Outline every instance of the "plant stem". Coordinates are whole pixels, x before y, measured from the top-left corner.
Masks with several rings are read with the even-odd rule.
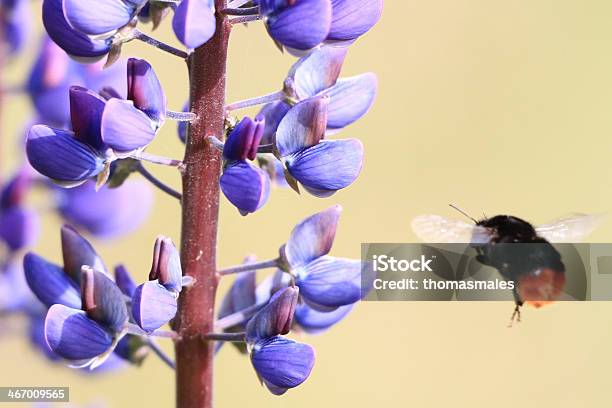
[[[182,194],[168,186],[162,182],[158,179],[151,173],[139,162],[137,165],[137,171],[146,179],[153,184],[157,188],[173,197],[177,198],[180,201],[182,198]]]
[[[194,120],[195,120],[196,116],[194,113],[190,112],[180,112],[167,110],[166,113],[166,117],[175,121],[186,122],[190,122]]]
[[[150,154],[143,151],[138,151],[129,155],[129,157],[138,160],[147,161],[151,163],[173,167],[179,167],[179,168],[183,167],[183,162],[179,160],[169,158]]]
[[[177,368],[175,363],[159,346],[153,339],[147,337],[146,342],[149,348],[167,365],[171,368],[173,369]]]
[[[262,16],[258,14],[259,15],[250,15],[237,17],[230,19],[231,25],[242,24],[257,21],[262,19],[263,17]]]
[[[223,269],[218,271],[219,276],[223,276],[256,270],[259,269],[274,268],[278,266],[278,259],[273,259],[275,260],[271,260],[253,263],[243,264]]]
[[[189,54],[184,51],[178,49],[162,42],[153,38],[142,32],[136,29],[134,29],[131,34],[132,38],[142,41],[161,50],[184,59],[188,59]]]
[[[177,369],[176,374],[177,406],[183,408],[212,408],[214,343],[206,340],[204,335],[214,330],[214,308],[218,279],[216,273],[216,253],[220,190],[219,183],[222,162],[221,153],[207,140],[207,136],[213,135],[222,138],[224,131],[227,51],[231,25],[223,14],[216,13],[217,24],[215,34],[209,41],[194,51],[189,60],[191,111],[198,116],[189,126],[184,162],[187,170],[183,173],[183,202],[181,246],[181,260],[184,273],[196,279],[195,284],[183,290],[179,298],[179,307],[174,326],[181,338],[175,343]],[[215,0],[217,11],[224,8],[225,0]]]
[[[245,342],[245,338],[246,336],[244,332],[239,333],[209,333],[205,336],[207,340],[217,341],[234,342],[242,343]]]
[[[226,106],[226,111],[231,111],[246,108],[253,106],[265,104],[270,102],[274,102],[282,99],[286,97],[286,94],[282,91],[276,92],[258,97],[248,99],[235,102]]]
[[[259,14],[259,6],[253,6],[255,7],[239,8],[227,8],[221,11],[225,14],[233,16],[246,16],[255,15]]]
[[[256,304],[224,317],[220,319],[215,322],[215,331],[222,331],[242,323],[254,316],[259,310],[267,304],[267,302]]]

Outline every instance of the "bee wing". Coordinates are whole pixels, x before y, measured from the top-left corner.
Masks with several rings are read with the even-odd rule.
[[[572,214],[537,227],[536,231],[538,235],[553,243],[565,243],[578,242],[588,235],[600,224],[604,221],[606,215],[600,214]]]
[[[493,233],[490,229],[479,226],[462,221],[450,219],[435,215],[424,215],[415,217],[412,221],[411,225],[414,232],[418,238],[425,242],[432,243],[475,243],[484,244],[489,242]]]

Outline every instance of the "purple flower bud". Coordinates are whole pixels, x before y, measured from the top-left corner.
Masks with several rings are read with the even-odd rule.
[[[278,7],[278,1],[275,8],[283,10],[268,14],[266,23],[269,34],[276,41],[287,47],[299,50],[307,50],[316,47],[327,38],[331,25],[332,13],[331,0],[299,0],[297,1],[287,1],[285,7]],[[265,11],[271,12],[270,7],[264,4],[271,2],[263,2]]]
[[[328,312],[323,312],[312,308],[304,303],[298,305],[295,312],[295,322],[301,329],[310,334],[318,334],[323,333],[342,320],[352,311],[354,304],[339,307],[332,311]]]
[[[108,351],[112,345],[113,339],[111,335],[101,326],[93,320],[87,317],[86,313],[60,304],[55,304],[49,310],[45,322],[45,337],[51,350],[62,357],[69,360],[85,360],[94,358]]]
[[[177,298],[175,293],[171,292],[155,281],[149,281],[137,287],[132,300],[132,314],[135,321],[142,329],[148,332],[152,332],[166,324],[175,317],[177,310]]]
[[[134,17],[140,5],[146,2],[146,0],[63,0],[63,6],[64,14],[68,22],[75,30],[88,35],[100,35],[112,32],[128,24]]]
[[[65,225],[61,227],[61,235],[62,251],[64,267],[64,271],[77,283],[81,284],[82,266],[87,265],[99,271],[106,271],[106,268],[102,260],[98,255],[92,245],[71,226]]]
[[[260,340],[289,333],[292,325],[294,314],[298,299],[299,291],[297,287],[288,287],[275,293],[271,298],[268,304],[257,313],[248,323],[246,327],[246,332],[247,342],[253,344]]]
[[[338,190],[345,188],[352,184],[360,174],[363,162],[363,145],[359,140],[355,139],[325,141],[285,159],[285,164],[290,174],[297,180],[312,194],[318,197],[327,197],[333,194]]]
[[[68,92],[70,85],[80,83],[75,66],[66,53],[46,36],[42,41],[38,56],[29,75],[27,85],[27,91],[39,117],[42,121],[61,127],[67,125],[70,119]]]
[[[157,123],[152,121],[144,112],[136,108],[131,100],[110,99],[106,104],[102,117],[101,126],[101,130],[102,138],[106,144],[114,150],[117,154],[126,153],[145,147],[152,142],[156,134],[157,128]]]
[[[75,135],[76,139],[90,146],[99,151],[104,150],[104,142],[101,135],[101,124],[102,114],[106,104],[105,100],[95,93],[85,88],[77,86],[72,86],[69,91],[70,99],[70,108],[72,128]]]
[[[158,236],[155,241],[152,266],[149,275],[149,280],[156,280],[168,290],[172,292],[179,293],[182,288],[182,273],[180,257],[179,253],[171,239],[163,236]]]
[[[265,118],[259,114],[254,121],[247,117],[243,118],[231,132],[228,137],[225,143],[223,153],[226,160],[230,161],[247,160],[255,160],[260,142],[262,138],[265,126]]]
[[[326,210],[313,215],[300,222],[293,230],[286,244],[281,250],[281,254],[292,268],[297,268],[304,266],[318,258],[328,254],[332,247],[335,236],[340,215],[342,210],[341,206],[337,205]]]
[[[55,304],[60,304],[77,309],[81,309],[81,300],[79,292],[74,281],[73,282],[63,269],[56,265],[48,262],[41,257],[32,253],[27,253],[24,258],[24,271],[27,283],[31,290],[42,303],[49,307]]]
[[[165,94],[161,85],[152,67],[147,61],[141,59],[129,58],[127,68],[128,99],[133,101],[136,108],[146,113],[152,121],[156,123],[159,128],[165,119],[167,102]]]
[[[264,171],[248,162],[244,161],[237,161],[227,165],[220,179],[220,187],[227,199],[235,206],[236,206],[242,215],[247,215],[256,211],[262,207],[267,203],[269,196],[270,185],[268,176]]]
[[[137,286],[130,275],[127,269],[124,265],[117,265],[115,268],[115,281],[117,285],[123,294],[128,297],[132,298]]]
[[[351,41],[359,37],[364,34],[374,26],[379,20],[382,14],[383,0],[330,0],[333,6],[331,28],[327,39],[334,41]]]
[[[110,51],[111,43],[111,39],[92,39],[86,35],[72,28],[66,19],[62,6],[62,0],[44,0],[42,12],[43,23],[48,34],[54,42],[62,48],[68,54],[79,59],[94,60],[100,59]]]
[[[276,144],[278,151],[283,158],[290,156],[310,147],[317,145],[324,136],[327,123],[327,112],[329,101],[329,97],[318,97],[308,99],[297,104],[286,114],[279,124],[276,136]]]
[[[39,221],[37,212],[18,207],[0,211],[0,239],[4,241],[10,251],[18,251],[34,244],[38,237],[39,231]]]
[[[128,312],[124,298],[124,296],[113,280],[104,273],[85,265],[82,267],[81,288],[82,308],[90,318],[116,333],[120,332],[123,328],[128,319]]]
[[[98,238],[110,239],[125,235],[137,229],[149,216],[152,208],[154,195],[149,184],[141,180],[128,180],[119,187],[113,188],[104,185],[96,192],[95,181],[88,181],[80,186],[69,189],[58,189],[60,196],[59,210],[62,216],[70,223],[84,229]]]
[[[279,336],[256,343],[254,347],[251,358],[252,363],[257,373],[269,390],[276,395],[281,395],[291,388],[296,387],[304,382],[310,374],[314,365],[315,359],[314,351],[311,346],[293,341]]]
[[[104,161],[93,148],[77,140],[72,132],[56,129],[43,125],[35,125],[30,129],[26,142],[26,151],[29,162],[38,172],[50,178],[68,185],[77,185],[98,174],[104,169]]]
[[[354,260],[335,258],[327,256],[323,256],[316,259],[295,271],[297,276],[296,283],[299,286],[302,297],[309,302],[310,305],[316,304],[329,308],[333,308],[354,303],[361,299],[361,262],[358,260]]]
[[[179,41],[189,49],[195,49],[210,40],[216,31],[216,26],[214,0],[183,0],[175,10],[172,26],[175,34]]]

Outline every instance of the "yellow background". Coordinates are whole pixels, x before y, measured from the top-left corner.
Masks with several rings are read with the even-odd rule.
[[[244,219],[223,200],[219,248],[221,266],[238,263],[247,252],[263,258],[273,257],[295,223],[310,214],[339,202],[345,208],[332,254],[358,258],[361,242],[409,242],[415,239],[409,226],[412,217],[423,212],[460,217],[446,206],[451,201],[474,215],[508,213],[539,223],[570,212],[603,212],[612,209],[612,164],[610,159],[612,124],[612,3],[606,0],[575,1],[543,0],[448,0],[414,1],[387,0],[381,23],[350,49],[343,75],[372,71],[380,77],[380,92],[374,108],[364,119],[344,131],[340,137],[358,137],[366,144],[364,172],[354,185],[325,201],[276,189],[265,209]],[[610,381],[612,361],[612,305],[608,303],[562,303],[539,310],[524,309],[523,322],[512,330],[505,327],[514,306],[510,303],[364,303],[344,322],[323,336],[304,338],[317,349],[317,362],[309,381],[282,397],[273,397],[259,386],[248,360],[227,347],[216,359],[215,399],[217,407],[405,407],[578,407],[609,407],[612,400]],[[73,403],[103,402],[114,407],[173,405],[173,374],[152,355],[141,369],[129,369],[111,376],[85,376],[46,362],[19,338],[20,322],[12,321],[14,335],[3,335],[0,344],[0,385],[70,385]],[[231,44],[228,99],[232,101],[277,90],[293,58],[279,53],[258,23],[236,27]],[[137,233],[113,243],[95,242],[108,265],[123,261],[141,281],[147,276],[155,234],[163,233],[179,240],[178,207],[173,199],[159,195],[149,223]],[[150,59],[169,94],[170,107],[179,111],[188,92],[183,64],[140,43],[126,45],[124,54]],[[16,142],[30,111],[26,98],[11,98],[3,112],[2,138]],[[53,260],[60,261],[58,218],[46,217],[42,239],[36,250]],[[167,123],[150,152],[181,157],[173,123]],[[18,83],[38,45],[32,46],[28,55],[8,67],[7,82]],[[592,241],[611,242],[612,222],[592,234]],[[178,176],[169,171],[154,169],[168,182],[178,186]],[[15,146],[5,144],[3,156],[14,164]],[[158,36],[174,42],[167,20]]]

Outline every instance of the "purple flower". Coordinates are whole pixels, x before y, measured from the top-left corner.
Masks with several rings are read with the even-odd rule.
[[[149,184],[141,180],[128,180],[115,189],[104,185],[97,192],[94,180],[88,180],[83,185],[69,189],[56,189],[58,197],[58,211],[67,222],[85,230],[98,238],[111,239],[127,234],[137,229],[148,217],[151,211],[153,202],[153,192]]]
[[[276,336],[258,342],[254,344],[251,355],[251,361],[258,375],[262,381],[271,392],[276,395],[283,395],[288,389],[296,387],[303,383],[308,377],[314,365],[315,359],[314,351],[311,346],[293,341],[280,336]]]
[[[223,152],[225,163],[223,174],[220,180],[221,189],[230,202],[237,207],[243,216],[256,211],[265,205],[269,197],[269,178],[265,172],[248,161],[256,158],[259,145],[264,132],[265,121],[257,116],[254,121],[246,116],[231,132],[225,144]]]
[[[127,157],[144,148],[153,140],[163,120],[162,109],[165,113],[165,96],[157,79],[149,64],[144,60],[129,59],[127,72],[129,101],[113,97],[107,101],[96,93],[81,87],[70,87],[70,104],[72,131],[56,129],[43,125],[35,125],[30,129],[26,143],[26,151],[30,162],[37,171],[64,186],[75,186],[83,183],[89,178],[98,176],[98,185],[102,185],[108,177],[111,163],[119,158]]]
[[[43,24],[50,38],[68,54],[81,60],[90,61],[95,61],[101,59],[110,51],[112,43],[112,38],[95,39],[91,38],[85,34],[73,28],[67,20],[62,6],[63,0],[44,0],[42,11]]]
[[[186,285],[189,280],[183,277],[178,251],[170,239],[160,235],[156,240],[154,247],[153,260],[148,282],[135,288],[132,298],[132,315],[136,323],[147,332],[152,332],[166,324],[177,314],[177,299],[182,287]]]
[[[345,41],[352,42],[370,30],[381,18],[383,6],[383,0],[331,0],[332,6],[332,20],[330,30],[326,40],[329,42],[338,41]]]
[[[28,314],[36,312],[41,308],[39,303],[34,297],[28,287],[21,263],[16,260],[6,260],[0,267],[0,313],[17,313],[22,312]]]
[[[63,267],[54,264],[33,253],[26,254],[24,258],[24,270],[27,283],[34,294],[43,304],[49,307],[55,304],[60,304],[77,309],[81,308],[81,298],[79,290],[81,283],[82,266],[86,265],[101,271],[106,271],[102,261],[89,242],[70,227],[64,226],[61,231],[63,259]]]
[[[26,44],[31,26],[30,5],[28,0],[0,0],[0,28],[2,28],[1,38],[7,45],[9,55],[14,55],[22,51]]]
[[[101,364],[110,356],[118,342],[125,333],[124,327],[129,317],[128,310],[122,293],[113,280],[106,273],[84,265],[82,269],[81,284],[81,300],[82,310],[61,304],[55,304],[50,307],[45,320],[45,337],[51,350],[63,358],[72,361],[75,366],[95,368]]]
[[[123,90],[127,88],[125,72],[125,62],[118,63],[107,69],[103,69],[101,63],[82,65],[72,60],[52,41],[47,37],[43,37],[40,51],[28,78],[27,90],[41,122],[60,127],[66,127],[70,120],[70,107],[69,94],[70,86],[82,85],[94,90],[98,91],[105,87],[111,87],[115,89]],[[125,91],[120,97],[125,97]]]
[[[352,42],[365,33],[375,25],[381,17],[383,4],[383,0],[259,0],[260,14],[265,17],[268,31],[271,37],[278,43],[290,49],[301,51],[312,49],[323,43],[344,42]]]
[[[193,49],[198,47],[210,40],[216,31],[216,25],[214,0],[182,0],[175,10],[172,26],[175,34],[179,41],[188,48]]]
[[[345,305],[331,311],[322,311],[314,309],[305,303],[297,305],[294,318],[295,324],[305,332],[311,334],[318,334],[323,333],[342,320],[352,311],[354,304]]]
[[[321,311],[330,311],[339,307],[355,303],[361,299],[361,279],[362,267],[360,261],[332,257],[327,255],[331,249],[334,240],[341,211],[341,206],[335,206],[309,217],[304,220],[294,228],[285,246],[281,248],[281,256],[283,268],[295,277],[296,284],[300,289],[300,297],[310,306]]]
[[[276,146],[279,158],[283,163],[289,175],[302,184],[307,191],[318,197],[328,197],[337,191],[350,185],[359,175],[363,161],[363,146],[358,139],[332,140],[323,140],[326,128],[329,99],[328,95],[310,98],[299,103],[289,111],[280,123],[276,135]]]
[[[144,6],[147,0],[63,0],[62,4],[64,15],[72,28],[84,34],[93,36],[102,35],[108,35],[129,24],[136,15],[140,8]]]
[[[38,216],[35,212],[24,207],[23,204],[24,197],[30,187],[32,179],[27,167],[22,167],[9,181],[0,191],[0,239],[6,246],[9,252],[13,253],[34,244],[38,237],[39,229],[39,220]]]
[[[344,47],[327,46],[316,50],[296,62],[292,67],[285,81],[284,91],[288,98],[298,101],[302,101],[322,96],[329,96],[327,115],[326,133],[333,133],[355,122],[368,112],[372,105],[377,93],[377,79],[373,72],[347,78],[338,79],[348,50]],[[260,114],[266,118],[266,127],[264,135],[264,143],[270,141],[277,130],[282,120],[291,108],[284,100],[265,105]]]
[[[259,0],[260,14],[266,17],[266,26],[271,37],[276,41],[286,47],[301,50],[311,49],[324,42],[330,31],[332,19],[332,5],[330,0]]]
[[[106,271],[102,262],[88,242],[70,227],[63,227],[62,232],[63,268],[48,262],[37,255],[29,252],[24,259],[24,269],[27,283],[32,291],[42,303],[50,308],[46,315],[44,331],[47,343],[51,351],[78,366],[88,366],[95,368],[104,362],[112,352],[116,344],[124,334],[124,327],[129,317],[124,295]]]
[[[299,101],[318,96],[329,96],[327,132],[332,132],[343,128],[353,123],[363,116],[372,107],[377,91],[377,79],[375,74],[369,73],[347,78],[339,78],[348,48],[328,46],[317,50],[296,62],[291,69],[285,84]]]

